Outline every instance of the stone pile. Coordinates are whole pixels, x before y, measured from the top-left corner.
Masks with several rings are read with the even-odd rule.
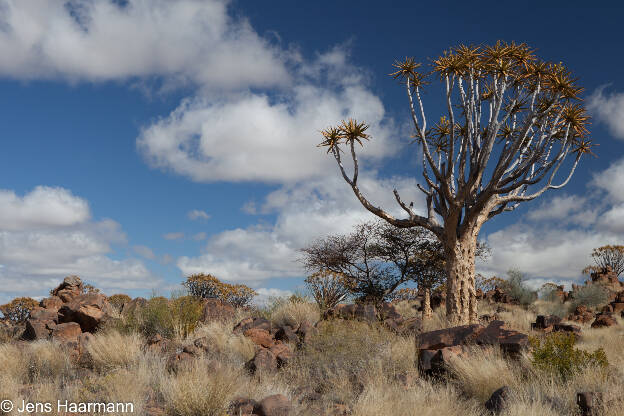
[[[561,323],[562,319],[560,317],[553,315],[543,316],[545,315],[538,315],[535,322],[531,324],[531,329],[536,330],[542,331],[546,333],[557,332],[565,332],[572,333],[576,335],[580,335],[581,329],[578,325],[570,324],[565,324]]]
[[[373,324],[379,322],[388,328],[403,335],[416,334],[421,331],[422,323],[420,318],[416,317],[406,319],[398,312],[393,304],[389,303],[383,303],[377,308],[371,304],[340,304],[329,310],[324,315],[324,319],[334,319],[357,320]]]

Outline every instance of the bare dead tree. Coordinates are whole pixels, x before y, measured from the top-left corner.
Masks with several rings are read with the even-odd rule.
[[[548,190],[562,188],[569,182],[582,155],[591,153],[592,142],[586,138],[588,119],[584,108],[578,101],[581,90],[565,66],[541,61],[527,45],[499,42],[492,46],[461,46],[451,49],[433,61],[433,70],[427,74],[417,71],[421,65],[412,57],[395,63],[396,71],[390,75],[404,83],[408,99],[415,140],[422,148],[422,171],[424,182],[417,187],[426,195],[427,209],[426,215],[420,215],[394,190],[396,201],[406,214],[406,218],[396,218],[385,209],[374,205],[362,194],[358,185],[359,167],[355,144],[369,139],[367,124],[351,119],[322,131],[324,140],[319,146],[326,146],[336,160],[344,179],[365,208],[394,226],[402,228],[423,227],[433,232],[444,246],[446,261],[447,315],[450,321],[459,324],[477,321],[477,309],[475,291],[475,257],[478,235],[483,224],[498,214],[514,210],[521,202],[533,200]],[[421,93],[431,75],[437,75],[445,91],[446,113],[437,124],[429,129]],[[343,146],[348,149],[353,163],[351,175],[344,167],[341,154]],[[570,170],[560,182],[554,180],[563,166]],[[568,165],[563,165],[570,155],[574,158]]]

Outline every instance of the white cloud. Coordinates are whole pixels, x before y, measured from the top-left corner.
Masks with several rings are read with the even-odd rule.
[[[611,164],[607,169],[594,175],[590,185],[593,185],[602,190],[606,191],[610,200],[617,202],[624,202],[624,159],[619,159]]]
[[[200,232],[192,236],[195,241],[201,241],[206,239],[207,235],[207,233],[205,232]]]
[[[624,93],[603,93],[606,86],[602,86],[595,91],[589,98],[588,103],[588,109],[596,115],[596,118],[605,123],[613,136],[619,139],[624,139]]]
[[[158,284],[158,280],[154,277],[140,260],[130,258],[119,260],[110,258],[113,243],[126,244],[126,237],[118,223],[109,219],[92,221],[87,201],[62,188],[37,187],[22,197],[17,197],[13,191],[0,190],[0,265],[0,284],[4,289],[2,297],[23,295],[30,296],[44,295],[61,281],[65,275],[76,274],[105,291],[143,288],[148,289]]]
[[[378,160],[394,153],[398,147],[398,137],[389,138],[396,133],[392,123],[385,118],[385,111],[380,99],[368,89],[363,75],[342,61],[330,60],[326,64],[321,55],[311,66],[321,66],[331,74],[342,74],[339,79],[329,78],[319,79],[302,70],[293,74],[300,82],[288,90],[274,94],[242,92],[225,96],[201,96],[185,100],[167,117],[143,129],[137,141],[137,147],[151,166],[170,170],[198,182],[231,181],[256,181],[291,183],[335,174],[335,161],[322,150],[314,147],[321,141],[320,130],[347,117],[354,117],[370,124],[371,139],[360,153],[369,160]],[[329,54],[346,56],[348,52],[335,48]]]
[[[206,220],[210,219],[211,216],[206,212],[202,210],[199,210],[195,209],[190,211],[189,211],[187,215],[189,219],[194,220]]]
[[[184,233],[182,232],[171,232],[163,235],[163,238],[167,240],[178,240],[184,238]]]
[[[152,260],[156,258],[155,254],[154,253],[149,247],[142,245],[138,245],[133,247],[133,251],[137,254],[145,258]]]
[[[263,305],[272,299],[277,298],[282,298],[291,296],[293,293],[292,291],[274,288],[258,288],[260,289],[255,289],[257,293],[252,302],[258,305]]]
[[[555,222],[560,225],[569,224],[590,225],[595,222],[598,212],[594,207],[593,209],[588,198],[577,195],[562,195],[547,198],[537,207],[530,210],[526,217],[529,220],[541,222]]]
[[[41,227],[69,226],[84,222],[90,218],[89,204],[83,199],[75,196],[67,189],[39,186],[23,196],[18,196],[13,190],[0,189],[0,230],[18,230],[26,228]]]
[[[174,260],[173,256],[170,256],[172,255],[165,253],[160,259],[160,263],[164,265],[166,265],[172,263]]]
[[[261,225],[225,231],[210,237],[203,253],[196,257],[181,256],[176,263],[184,274],[199,273],[211,273],[224,280],[244,283],[256,286],[266,279],[281,277],[299,277],[305,275],[301,265],[297,260],[300,256],[299,249],[316,239],[331,234],[350,232],[355,224],[376,218],[362,207],[349,187],[337,173],[333,178],[284,186],[268,195],[260,210],[265,213],[277,213],[277,219],[274,225]],[[422,214],[423,200],[412,179],[394,178],[383,180],[364,175],[360,178],[362,190],[374,204],[383,206],[397,216],[402,215],[391,191],[395,185],[406,200],[415,202],[416,209]]]
[[[71,81],[100,81],[163,76],[167,82],[189,82],[208,87],[224,88],[281,84],[289,80],[282,53],[257,35],[246,20],[229,17],[227,9],[229,0],[130,0],[124,5],[111,1],[73,0],[68,1],[2,0],[0,4],[0,55],[11,58],[0,61],[0,75],[23,79],[67,79]]]

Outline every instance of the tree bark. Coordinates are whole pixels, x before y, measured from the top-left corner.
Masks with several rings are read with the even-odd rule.
[[[478,322],[476,293],[475,290],[475,255],[477,243],[477,233],[471,230],[459,238],[450,238],[450,241],[444,241],[446,258],[447,276],[447,296],[446,298],[447,318],[452,325],[463,325]]]
[[[430,289],[426,288],[424,292],[423,304],[422,311],[422,319],[423,321],[431,318],[433,314],[433,313],[430,302]]]

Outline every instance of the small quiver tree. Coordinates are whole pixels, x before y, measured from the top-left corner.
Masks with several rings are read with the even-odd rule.
[[[343,177],[363,206],[369,211],[397,227],[425,227],[436,235],[443,245],[446,259],[447,316],[450,322],[460,324],[478,321],[475,288],[475,257],[478,235],[484,223],[498,214],[514,210],[521,202],[533,200],[550,189],[560,189],[568,183],[582,155],[591,153],[591,141],[586,139],[588,118],[579,98],[581,92],[570,72],[563,65],[540,61],[527,45],[499,42],[491,46],[460,46],[452,48],[432,61],[432,72],[419,72],[420,64],[411,58],[396,62],[393,77],[402,81],[407,95],[415,140],[422,150],[422,171],[424,183],[417,186],[426,196],[426,212],[422,216],[394,190],[395,199],[406,214],[406,218],[396,218],[386,209],[373,205],[361,191],[358,184],[359,165],[355,146],[369,139],[368,124],[351,119],[322,131],[323,141],[319,146],[326,146],[335,158]],[[436,75],[443,89],[446,112],[433,127],[429,128],[421,93],[432,75]],[[343,163],[341,148],[346,146],[353,162],[352,172],[348,173]],[[565,165],[568,171],[558,182],[556,177]],[[572,162],[566,166],[567,157],[572,156]]]
[[[236,307],[241,307],[248,306],[252,299],[257,293],[249,287],[241,284],[233,285],[223,282],[211,274],[206,274],[201,273],[188,276],[183,284],[188,290],[190,295],[198,298],[209,299],[217,299],[231,304]]]
[[[0,311],[4,316],[4,318],[16,323],[24,322],[29,318],[31,310],[37,306],[38,306],[38,302],[30,297],[20,297],[14,299],[10,302],[6,304],[0,306]]]
[[[319,307],[320,312],[322,317],[327,310],[331,309],[341,302],[346,299],[349,293],[348,284],[343,274],[331,271],[331,270],[324,269],[312,274],[305,279],[306,284],[316,302]]]
[[[591,256],[594,261],[594,265],[587,266],[583,271],[584,274],[589,274],[593,272],[604,273],[609,269],[619,277],[624,271],[624,245],[606,245],[593,249]]]

